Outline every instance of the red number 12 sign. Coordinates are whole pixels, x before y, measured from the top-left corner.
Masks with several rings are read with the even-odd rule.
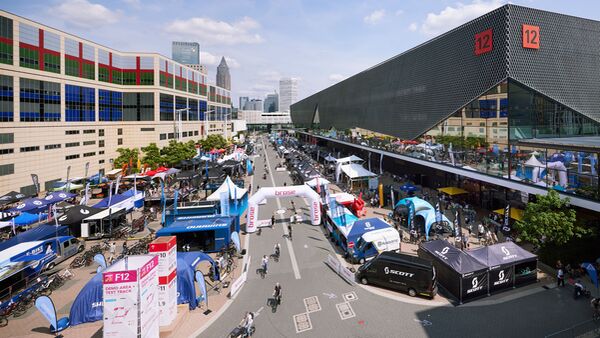
[[[493,51],[493,32],[491,28],[475,35],[475,55],[479,55],[487,53]]]

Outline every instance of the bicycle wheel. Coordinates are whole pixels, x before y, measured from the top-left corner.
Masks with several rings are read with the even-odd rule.
[[[8,322],[8,318],[5,316],[0,316],[0,327],[4,327],[7,326]]]
[[[13,310],[12,314],[14,318],[17,318],[23,315],[27,312],[28,308],[25,306],[26,305],[21,303]]]

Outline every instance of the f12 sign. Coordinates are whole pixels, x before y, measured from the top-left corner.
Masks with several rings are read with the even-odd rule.
[[[486,30],[475,35],[475,55],[479,55],[487,53],[493,51],[493,31],[490,27],[490,29]]]
[[[523,24],[522,27],[522,44],[523,48],[534,49],[540,49],[540,27],[538,26]]]

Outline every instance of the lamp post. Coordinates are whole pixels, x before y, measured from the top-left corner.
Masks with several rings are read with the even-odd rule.
[[[181,142],[182,136],[182,123],[181,114],[182,112],[190,110],[189,106],[188,108],[176,109],[175,112],[176,115],[174,128],[174,132],[177,136],[178,141]]]
[[[204,113],[205,129],[205,137],[209,136],[208,135],[208,117],[209,113],[213,113],[216,111],[214,110],[209,110]]]

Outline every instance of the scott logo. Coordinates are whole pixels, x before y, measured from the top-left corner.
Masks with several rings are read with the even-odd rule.
[[[449,247],[445,247],[441,250],[441,254],[445,255],[446,254],[448,253],[449,249]]]
[[[494,282],[493,286],[495,286],[507,283],[510,281],[508,280],[510,279],[506,278],[505,270],[500,270],[498,274],[498,280]]]
[[[410,277],[414,276],[414,273],[410,273],[396,270],[390,269],[388,267],[384,267],[384,272],[387,276],[387,274],[392,274],[400,276]]]
[[[503,280],[505,276],[504,270],[501,270],[498,275],[498,279],[501,280]]]
[[[472,283],[472,287],[475,288],[478,286],[479,282],[477,277],[475,277],[474,279],[473,277]]]
[[[501,250],[506,256],[509,256],[510,255],[510,251],[504,246],[503,247],[502,245]]]
[[[509,250],[504,246],[501,246],[501,250],[504,254],[503,260],[507,260],[512,259],[517,257],[517,255],[515,254],[511,254]]]
[[[479,291],[479,290],[483,289],[483,285],[478,285],[480,284],[478,278],[479,277],[475,277],[471,280],[472,288],[468,290],[467,291],[466,293],[468,294]]]

